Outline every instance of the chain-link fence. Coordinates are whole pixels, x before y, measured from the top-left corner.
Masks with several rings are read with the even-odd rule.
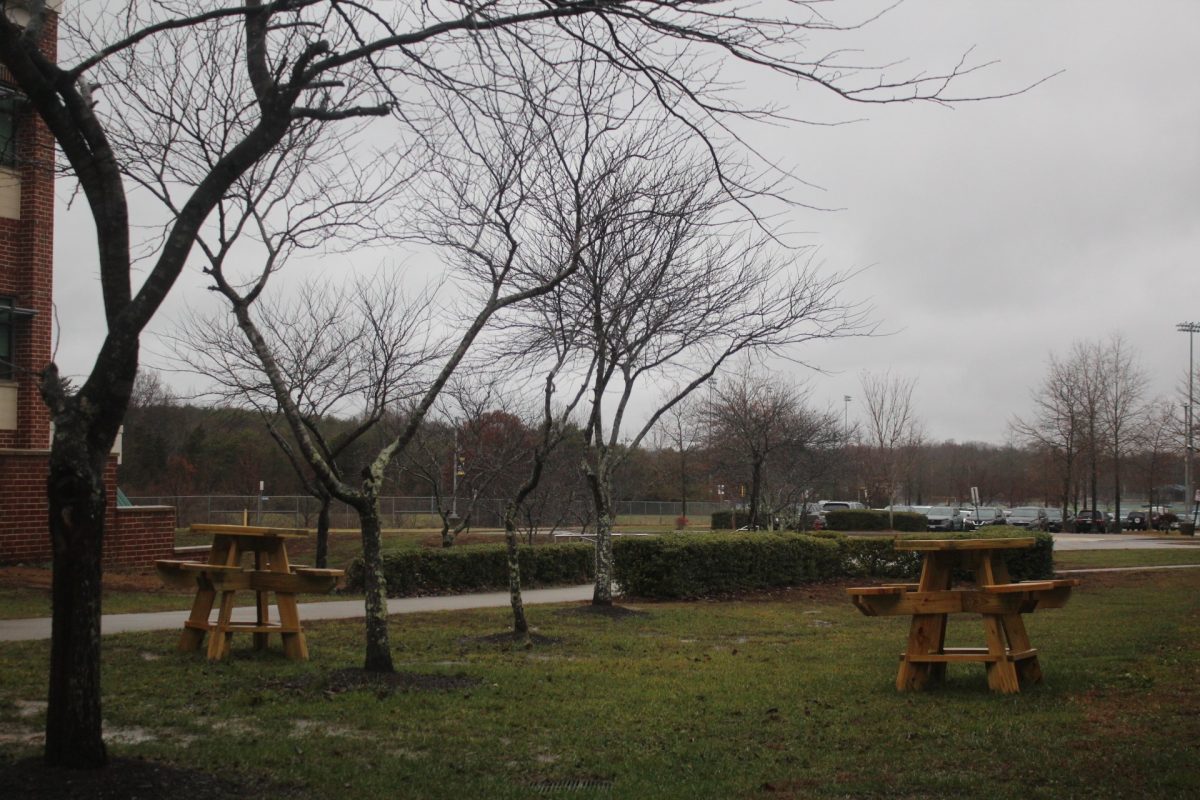
[[[176,507],[178,527],[186,527],[195,524],[255,524],[277,527],[312,528],[316,526],[320,505],[315,498],[307,496],[251,496],[214,495],[210,496],[183,496],[129,497],[134,505],[166,505]],[[436,527],[440,525],[436,501],[433,497],[382,497],[380,501],[383,526],[390,528],[411,528]],[[616,510],[618,522],[653,525],[671,525],[681,515],[682,504],[678,502],[640,501],[617,501]],[[505,499],[477,500],[472,513],[472,526],[477,528],[502,527]],[[335,528],[358,528],[358,519],[352,508],[335,500],[331,506],[331,526]],[[689,518],[706,519],[713,512],[724,508],[720,504],[707,502],[688,502],[687,511]]]

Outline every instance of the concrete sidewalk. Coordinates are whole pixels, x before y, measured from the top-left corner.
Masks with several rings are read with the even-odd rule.
[[[482,594],[388,599],[388,615],[479,608],[507,607],[511,601],[508,592]],[[181,629],[189,614],[187,610],[162,612],[103,615],[101,619],[101,635],[131,632]],[[360,618],[364,616],[363,599],[322,602],[299,604],[301,621]],[[51,628],[49,617],[32,619],[0,620],[0,641],[15,641],[49,639]],[[523,591],[523,602],[528,605],[583,601],[592,598],[593,584],[579,586]],[[236,608],[232,618],[237,621],[254,621],[255,607]],[[272,607],[271,618],[278,619],[277,610]]]

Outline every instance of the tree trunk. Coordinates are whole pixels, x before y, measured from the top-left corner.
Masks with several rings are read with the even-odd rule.
[[[330,523],[330,508],[333,497],[325,495],[320,498],[321,502],[317,524],[315,566],[319,568],[326,568],[328,559],[328,542]]]
[[[611,606],[613,574],[611,481],[607,459],[601,454],[594,469],[587,472],[588,482],[592,492],[596,516],[595,584],[592,604],[600,606]]]
[[[1120,455],[1118,446],[1114,445],[1113,456],[1114,505],[1115,525],[1115,533],[1122,533],[1121,504],[1121,487],[1120,464]]]
[[[84,443],[86,435],[83,430],[63,430],[60,426],[52,453],[48,483],[49,525],[53,551],[52,616],[52,639],[44,758],[47,766],[79,769],[104,767],[108,760],[101,727],[100,634],[102,555],[106,499],[103,473],[107,452],[94,458]]]
[[[681,446],[680,465],[680,483],[681,505],[681,516],[686,520],[688,516],[687,507],[687,491],[688,487],[687,476],[687,462],[686,455]]]
[[[749,519],[748,526],[751,531],[756,531],[758,527],[762,472],[762,467],[763,463],[762,459],[755,459],[752,465],[751,484],[751,488],[749,506]]]
[[[510,500],[506,506],[504,518],[510,603],[513,614],[513,636],[523,636],[527,647],[530,643],[528,624],[523,604],[520,570],[518,555],[518,541],[516,521],[518,510],[516,503]]]
[[[371,672],[394,672],[388,633],[386,583],[382,565],[381,548],[381,528],[377,497],[372,496],[363,500],[362,505],[357,509],[360,517],[364,572],[366,647],[364,669]]]

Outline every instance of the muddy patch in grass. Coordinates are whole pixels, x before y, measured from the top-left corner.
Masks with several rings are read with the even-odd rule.
[[[350,691],[362,690],[389,693],[397,691],[413,692],[450,691],[474,687],[481,683],[480,679],[462,674],[450,675],[407,672],[379,673],[366,671],[358,668],[347,668],[331,673],[326,677],[323,687],[324,691],[335,694]]]
[[[104,768],[93,770],[68,770],[47,768],[38,757],[15,762],[0,762],[0,786],[13,797],[61,800],[176,800],[189,797],[216,800],[253,797],[260,798],[297,797],[296,787],[285,787],[255,780],[238,782],[201,771],[140,759],[114,758]]]
[[[649,616],[648,612],[626,606],[612,605],[607,606],[590,604],[591,603],[560,610],[559,614],[578,616],[597,616],[615,620]]]
[[[510,632],[504,632],[488,635],[472,637],[463,637],[459,639],[459,645],[507,645],[519,647],[526,647],[526,637]],[[559,637],[551,637],[532,632],[528,636],[529,646],[544,646],[560,644],[563,640]]]

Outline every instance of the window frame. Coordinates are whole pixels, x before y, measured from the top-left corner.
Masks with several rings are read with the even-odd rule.
[[[0,380],[13,380],[15,376],[15,350],[16,344],[15,329],[16,311],[15,298],[7,296],[0,296],[0,344],[7,344],[7,361],[2,354],[4,348],[0,348]]]

